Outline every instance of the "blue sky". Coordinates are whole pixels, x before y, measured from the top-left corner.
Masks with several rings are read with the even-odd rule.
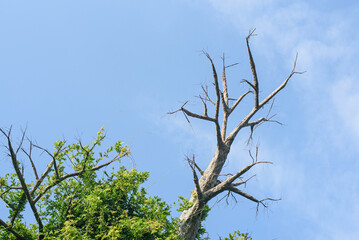
[[[188,99],[190,109],[202,111],[200,103],[194,96],[200,92],[200,84],[212,84],[211,71],[207,59],[199,53],[203,48],[211,54],[220,69],[220,54],[226,53],[228,63],[240,62],[227,72],[230,96],[237,97],[245,87],[239,81],[251,77],[245,45],[245,38],[251,28],[256,28],[257,35],[251,42],[263,96],[275,89],[290,73],[296,52],[299,54],[297,70],[308,72],[293,77],[285,90],[277,97],[273,110],[284,125],[266,124],[256,130],[253,144],[260,143],[260,159],[274,162],[274,166],[259,166],[251,172],[258,174],[245,190],[258,198],[279,197],[283,200],[256,214],[255,204],[243,198],[229,204],[210,202],[212,210],[205,224],[212,240],[238,229],[249,232],[258,240],[271,239],[359,239],[359,161],[359,123],[358,42],[359,4],[354,1],[215,0],[147,1],[0,1],[0,99],[0,127],[13,126],[19,134],[21,127],[28,126],[28,135],[40,145],[51,148],[53,141],[64,138],[70,140],[80,138],[85,141],[93,139],[100,128],[105,125],[109,144],[119,139],[131,145],[132,159],[123,160],[125,164],[152,173],[145,186],[152,195],[158,195],[171,204],[180,195],[189,196],[189,191],[194,188],[190,170],[184,159],[185,154],[196,154],[198,163],[205,169],[214,151],[215,139],[213,126],[193,119],[191,128],[181,114],[169,116],[165,113],[179,107]],[[225,171],[234,172],[250,161],[246,142],[249,132],[242,132],[233,146]],[[9,170],[10,160],[1,154],[2,174]],[[231,119],[232,126],[243,116],[239,113]],[[1,208],[0,216],[3,220],[7,213]],[[252,104],[250,97],[243,103]]]

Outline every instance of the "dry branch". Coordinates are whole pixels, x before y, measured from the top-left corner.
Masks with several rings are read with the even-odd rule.
[[[254,84],[253,85],[246,80],[245,81],[253,87],[254,91],[255,102],[254,107],[256,109],[258,109],[259,105],[259,87],[257,75],[256,69],[252,54],[250,48],[249,43],[249,39],[254,36],[255,29],[253,29],[249,34],[246,39],[247,48],[249,57],[249,60],[251,68],[253,79]]]

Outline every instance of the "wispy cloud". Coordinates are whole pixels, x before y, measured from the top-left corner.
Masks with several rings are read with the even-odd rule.
[[[292,84],[296,87],[297,98],[301,98],[304,111],[299,114],[302,128],[300,135],[291,137],[294,142],[304,137],[306,143],[300,149],[292,149],[288,146],[283,146],[281,139],[275,143],[268,141],[262,144],[261,151],[262,157],[269,160],[275,159],[276,166],[258,170],[259,189],[282,195],[286,198],[284,205],[290,209],[300,209],[300,214],[319,230],[310,237],[310,239],[359,239],[359,232],[355,226],[359,218],[359,178],[356,173],[359,166],[354,156],[358,155],[359,137],[359,82],[357,78],[359,72],[357,56],[359,52],[359,34],[351,29],[357,25],[358,18],[350,9],[325,11],[300,1],[258,1],[211,0],[212,5],[225,17],[229,19],[238,30],[244,34],[252,27],[256,27],[260,35],[255,42],[258,56],[276,60],[278,65],[283,64],[287,69],[293,62],[285,60],[296,52],[299,53],[298,69],[308,71]],[[235,152],[234,155],[241,156],[241,152]]]

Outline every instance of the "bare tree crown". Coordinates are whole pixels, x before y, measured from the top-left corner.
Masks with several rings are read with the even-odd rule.
[[[186,108],[188,101],[177,110],[168,114],[173,114],[177,112],[182,112],[189,123],[189,118],[195,118],[214,123],[217,142],[217,148],[215,153],[207,168],[203,170],[196,164],[194,156],[191,158],[187,157],[188,163],[192,170],[194,183],[196,188],[196,197],[192,196],[191,200],[194,204],[191,209],[185,210],[181,216],[182,224],[179,231],[182,238],[189,239],[193,239],[193,226],[198,226],[194,221],[200,221],[201,212],[205,204],[219,194],[225,191],[228,191],[227,197],[234,193],[246,198],[257,203],[257,209],[260,204],[266,207],[265,201],[270,200],[279,200],[270,198],[259,200],[251,195],[237,188],[246,184],[253,176],[245,180],[241,177],[257,164],[271,162],[258,161],[258,149],[257,147],[255,157],[250,150],[249,152],[252,162],[236,173],[223,174],[222,170],[231,147],[239,131],[245,128],[249,127],[251,131],[249,141],[255,128],[265,122],[280,122],[273,120],[274,115],[270,115],[275,96],[285,87],[293,75],[304,73],[296,71],[297,54],[296,55],[292,70],[286,79],[273,91],[268,95],[263,98],[260,95],[260,90],[259,81],[255,64],[251,50],[249,41],[254,35],[255,29],[250,31],[246,39],[246,43],[252,75],[252,81],[245,80],[241,81],[248,85],[250,89],[243,93],[237,98],[230,98],[227,84],[226,69],[234,64],[226,66],[224,53],[222,59],[222,87],[220,87],[216,68],[210,55],[204,51],[203,52],[211,64],[215,94],[215,100],[212,100],[209,94],[207,86],[202,86],[203,94],[199,96],[203,104],[204,110],[203,114],[196,113],[191,111]],[[228,119],[244,98],[250,94],[251,92],[254,97],[253,107],[237,125],[230,131],[228,131]],[[252,119],[263,107],[271,102],[273,100],[268,111],[267,115],[254,120]],[[215,106],[213,116],[208,115],[208,104]],[[221,181],[218,176],[227,176],[227,179]],[[221,111],[223,115],[221,124],[219,116]],[[197,171],[202,175],[199,179]],[[232,105],[230,101],[234,102]],[[222,104],[222,111],[220,110]]]

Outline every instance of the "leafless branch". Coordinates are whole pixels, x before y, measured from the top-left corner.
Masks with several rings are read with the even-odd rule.
[[[224,199],[226,199],[226,203],[228,204],[228,199],[231,193],[232,192],[228,191],[227,194],[226,193],[223,197],[216,201],[218,203],[222,201]]]
[[[248,165],[238,172],[231,177],[227,179],[227,180],[222,183],[226,184],[230,184],[236,180],[238,178],[244,174],[254,166],[258,164],[266,163],[268,164],[272,164],[271,162],[265,161],[255,161],[257,162],[253,162],[253,163]]]
[[[187,115],[191,117],[200,119],[209,121],[214,122],[215,122],[215,119],[212,118],[207,116],[203,116],[195,113],[193,113],[190,111],[184,108],[180,109]]]
[[[194,165],[200,173],[202,176],[204,172],[200,167],[199,169],[199,167],[194,160]]]
[[[10,138],[11,130],[11,128],[7,134],[1,129],[0,129],[7,139],[8,145],[13,166],[15,170],[17,176],[21,184],[23,190],[32,210],[35,218],[39,226],[39,239],[43,239],[43,234],[42,236],[43,230],[43,226],[42,221],[38,213],[37,209],[23,177],[23,175],[20,171],[15,151],[13,149]]]
[[[31,141],[29,141],[30,143],[29,150],[29,154],[23,147],[22,150],[28,157],[32,167],[36,180],[38,180],[39,179],[36,167],[33,161],[31,156],[32,152],[32,149],[33,145]]]
[[[206,100],[210,101],[214,106],[215,104],[215,102],[211,100],[210,96],[209,98],[208,90],[208,86],[207,85],[205,89],[203,85],[201,85],[202,89],[204,92],[206,96]]]
[[[240,63],[236,63],[232,64],[225,66],[225,68],[233,67],[234,66],[239,64]]]
[[[265,161],[261,161],[257,162],[257,161],[250,164],[248,165],[243,168],[238,172],[232,176],[228,178],[224,181],[212,188],[213,189],[208,190],[208,197],[212,197],[226,190],[228,190],[228,187],[232,186],[232,184],[235,180],[239,178],[248,171],[254,166],[258,164],[264,163],[268,163],[271,164],[271,162]]]
[[[193,113],[190,111],[184,108],[184,106],[189,102],[187,101],[181,108],[177,110],[172,112],[168,112],[168,114],[173,114],[178,112],[181,111],[187,115],[191,117],[200,119],[209,121],[214,122],[215,122],[215,119],[214,119],[210,117],[201,115],[194,113]],[[187,120],[189,121],[188,118]]]
[[[17,149],[15,153],[18,154],[18,153],[22,146],[23,142],[26,132],[26,127],[24,131],[23,131],[21,140]]]
[[[226,100],[224,99],[224,95],[225,94],[221,93],[221,97],[223,109],[223,117],[222,128],[221,137],[222,141],[224,141],[226,137],[227,125],[228,118],[229,114],[229,110],[227,104],[226,105]],[[228,103],[228,100],[227,101]]]
[[[34,144],[33,146],[44,151],[45,152],[53,159],[53,164],[56,176],[59,179],[60,178],[57,166],[56,159],[56,158],[60,152],[64,150],[63,147],[66,144],[64,144],[58,148],[55,154],[53,155],[46,149]]]
[[[258,161],[258,157],[259,145],[256,145],[256,151],[255,156],[254,158],[251,150],[251,149],[248,150],[249,154],[250,158],[251,156],[252,162],[253,163],[254,163]]]
[[[291,72],[284,82],[275,90],[269,95],[259,104],[259,108],[260,108],[266,104],[269,101],[278,93],[285,87],[291,77],[295,74],[302,74],[306,71],[300,72],[295,71],[298,55],[298,53],[297,52],[293,66],[293,68]]]
[[[239,189],[235,187],[231,186],[229,186],[228,189],[230,191],[238,194],[254,202],[259,203],[260,201],[251,195],[242,191]]]
[[[228,107],[228,95],[227,82],[225,70],[226,69],[225,62],[225,55],[223,52],[222,62],[223,60],[223,71],[222,76],[223,92],[223,100],[225,100],[221,103],[225,106],[226,110]]]
[[[220,97],[220,93],[218,81],[217,73],[213,62],[211,57],[210,56],[207,52],[203,51],[203,53],[209,60],[211,64],[212,68],[213,75],[215,88],[216,94],[215,114],[214,118],[217,122],[219,113]]]
[[[255,87],[251,82],[246,79],[242,79],[241,82],[242,83],[247,83],[250,87],[251,88],[255,91]]]
[[[255,121],[247,123],[245,126],[249,126],[251,131],[248,139],[247,144],[248,145],[252,139],[253,133],[255,129],[263,123],[266,122],[272,122],[276,123],[280,125],[284,125],[282,123],[276,120],[271,120],[277,115],[275,114],[268,118],[261,117],[260,119],[259,119]]]
[[[259,88],[257,74],[255,65],[252,54],[250,48],[249,43],[249,39],[254,36],[255,29],[253,29],[249,34],[246,39],[247,48],[249,57],[249,60],[252,72],[253,80],[254,84],[252,85],[254,90],[255,100],[255,109],[258,109],[259,101]]]
[[[259,200],[251,195],[242,191],[235,187],[231,186],[227,189],[230,191],[238,194],[256,203],[257,203],[256,211],[258,212],[259,206],[261,205],[266,208],[269,206],[264,202],[269,201],[278,201],[282,199],[277,199],[267,198],[260,200]]]
[[[246,95],[252,92],[253,91],[248,90],[247,92],[242,95],[237,99],[233,99],[236,100],[232,107],[229,109],[229,113],[230,115],[237,106],[243,99]]]
[[[195,169],[196,166],[195,161],[195,156],[193,155],[191,160],[187,155],[186,158],[186,159],[188,163],[192,170],[193,175],[193,179],[196,187],[196,192],[198,197],[198,201],[202,201],[203,197],[202,191],[199,184],[199,180]]]
[[[207,108],[206,101],[203,97],[199,95],[199,97],[201,100],[204,106],[204,115],[202,116],[208,117]]]
[[[216,93],[216,97],[215,112],[214,121],[216,129],[216,134],[218,147],[223,145],[223,141],[220,127],[218,121],[219,112],[220,104],[220,91],[218,81],[217,73],[213,62],[210,56],[207,52],[203,51],[203,53],[209,60],[211,64],[213,74],[215,89]]]
[[[252,176],[245,180],[240,182],[236,182],[232,183],[232,186],[239,186],[244,184],[246,188],[246,183],[251,179],[255,177],[257,175],[252,175]]]
[[[265,208],[269,207],[267,206],[269,205],[264,202],[269,201],[279,201],[282,199],[280,198],[278,199],[266,198],[264,199],[263,199],[257,202],[256,212],[258,213],[259,206],[261,205]]]
[[[260,109],[266,104],[278,93],[285,87],[291,77],[295,74],[301,74],[305,72],[296,72],[295,70],[297,59],[298,54],[297,54],[295,59],[293,68],[290,74],[284,82],[261,102],[259,103],[258,108],[254,107],[250,113],[245,117],[243,119],[236,127],[228,136],[226,140],[227,145],[231,145],[233,143],[234,139],[240,130],[244,127],[249,126],[253,126],[253,124],[248,124],[250,120],[258,111]],[[264,118],[260,121],[262,121],[266,118]]]

